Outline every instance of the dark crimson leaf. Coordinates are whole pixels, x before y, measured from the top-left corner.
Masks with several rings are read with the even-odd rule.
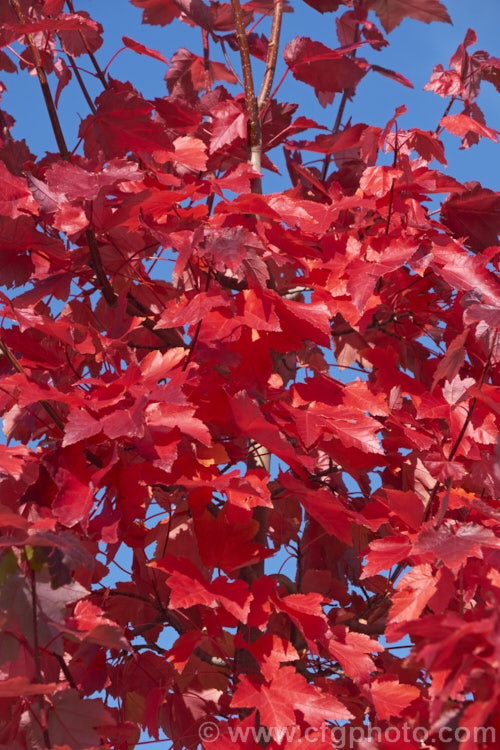
[[[13,73],[17,71],[17,67],[15,63],[10,59],[6,53],[0,50],[0,70],[3,70],[9,73]]]
[[[435,21],[451,23],[446,7],[438,0],[368,0],[368,8],[374,10],[378,17],[385,31],[389,32],[399,25],[404,18],[411,18],[428,23]]]
[[[452,232],[457,237],[465,238],[466,243],[475,251],[479,252],[485,248],[496,244],[500,230],[500,196],[491,190],[484,188],[478,183],[468,183],[464,192],[449,197],[443,205],[441,213],[441,220]]]
[[[341,4],[345,4],[343,0],[305,0],[305,2],[316,10],[322,13],[329,12],[333,12],[337,10]]]
[[[63,10],[65,4],[65,0],[44,0],[43,9],[45,14],[50,15],[55,15],[59,13]]]
[[[143,9],[142,22],[146,24],[164,26],[170,24],[174,19],[180,15],[181,11],[173,0],[130,0],[133,6]]]
[[[85,152],[88,157],[102,154],[106,160],[125,155],[131,151],[151,153],[155,150],[168,147],[169,142],[163,130],[151,117],[153,106],[145,100],[128,84],[115,85],[96,99],[97,113],[89,116],[81,123],[79,132],[84,141]]]
[[[335,93],[345,90],[353,92],[357,84],[365,74],[366,70],[361,63],[348,57],[345,50],[334,50],[327,47],[320,42],[315,42],[307,37],[296,37],[292,42],[288,43],[284,50],[283,54],[285,61],[293,73],[294,77],[314,87],[316,95],[323,107],[332,101]]]
[[[55,692],[58,686],[57,683],[43,683],[39,684],[31,683],[27,677],[20,676],[5,680],[0,683],[0,698],[47,694],[51,694]]]

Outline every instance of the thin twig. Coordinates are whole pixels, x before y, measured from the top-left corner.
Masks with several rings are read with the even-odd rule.
[[[98,63],[93,53],[89,47],[88,43],[83,33],[80,30],[79,33],[83,44],[96,72],[97,76],[105,89],[109,89],[109,85],[106,80],[105,75]],[[75,14],[75,12],[72,0],[67,0],[67,4],[69,9],[71,13]]]
[[[332,132],[333,134],[337,134],[339,131],[347,101],[349,97],[349,89],[345,88],[343,92],[337,115]],[[331,154],[326,154],[320,180],[323,182],[326,180],[328,169],[331,159]],[[359,38],[359,23],[357,23],[353,39],[354,44],[358,42]],[[354,49],[350,56],[353,60],[356,55],[356,49]]]
[[[395,180],[393,179],[391,183],[389,198],[389,202],[388,211],[385,229],[386,236],[389,232],[392,214],[393,202],[394,190]]]
[[[279,46],[279,42],[282,22],[283,4],[283,0],[276,0],[274,6],[274,10],[271,30],[268,47],[265,71],[259,94],[257,98],[257,105],[260,113],[268,102],[275,74]]]
[[[57,144],[62,157],[69,162],[70,156],[64,137],[59,120],[54,102],[40,56],[39,52],[34,42],[32,34],[26,33],[25,37],[33,58],[38,78]],[[10,0],[11,5],[21,24],[27,24],[26,19],[20,5],[19,0]]]
[[[211,89],[210,61],[209,58],[209,38],[207,30],[204,28],[202,28],[203,57],[204,61],[205,89],[208,93]]]
[[[438,134],[441,129],[441,128],[440,124],[442,119],[447,116],[453,104],[456,99],[456,96],[452,96],[435,130],[435,134]]]
[[[91,259],[91,263],[106,302],[112,307],[116,306],[117,298],[115,293],[108,279],[103,267],[101,257],[99,251],[95,234],[93,230],[88,227],[85,232],[86,237]]]
[[[95,115],[97,111],[92,99],[84,82],[73,57],[68,54],[67,56],[72,70],[78,82],[84,96],[93,114]]]
[[[222,51],[227,65],[235,77],[238,84],[243,87],[243,84],[240,78],[234,68],[227,53],[224,40],[221,36],[218,40],[220,42]]]

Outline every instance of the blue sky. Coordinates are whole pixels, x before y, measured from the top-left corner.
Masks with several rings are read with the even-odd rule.
[[[467,28],[472,27],[479,37],[475,49],[482,49],[500,58],[498,27],[500,19],[499,0],[482,0],[473,4],[468,0],[445,0],[454,25],[439,23],[426,24],[407,19],[388,36],[391,45],[379,53],[367,47],[359,52],[369,61],[399,71],[414,83],[414,91],[372,72],[364,78],[353,101],[347,105],[344,119],[384,126],[398,105],[405,104],[409,112],[399,120],[402,129],[414,126],[433,131],[445,109],[446,101],[431,92],[422,91],[436,63],[442,63],[446,69],[451,55],[464,38]],[[160,51],[168,58],[181,45],[201,55],[201,32],[177,21],[164,28],[141,25],[142,11],[125,0],[77,0],[75,9],[88,11],[105,29],[103,46],[96,54],[103,69],[122,45],[121,37],[126,35]],[[55,147],[36,78],[23,71],[16,75],[0,74],[8,88],[1,105],[18,120],[13,133],[18,138],[25,138],[32,149],[39,156]],[[449,172],[459,180],[478,180],[486,187],[500,189],[497,145],[484,139],[469,151],[458,151],[459,139],[445,134]],[[109,71],[114,78],[131,81],[148,99],[167,94],[164,80],[165,64],[126,50],[111,63]],[[293,0],[294,13],[284,14],[281,47],[296,36],[308,36],[332,47],[337,46],[334,23],[335,14],[320,14],[300,0]],[[339,100],[324,110],[316,100],[312,88],[296,81],[289,74],[277,98],[299,103],[299,113],[316,119],[319,124],[333,125]],[[75,80],[63,91],[59,105],[59,112],[69,148],[76,146],[79,121],[88,115],[88,108]],[[483,83],[479,102],[489,126],[500,130],[500,97],[491,84]],[[286,173],[281,177],[267,174],[264,183],[265,192],[273,192],[290,186]],[[86,74],[85,79],[92,93],[97,96],[102,90],[98,81]],[[263,65],[254,60],[255,77],[259,86]],[[280,55],[276,81],[286,69]],[[212,44],[213,59],[220,59],[220,47]],[[82,68],[89,68],[88,60],[81,56],[77,61]],[[256,29],[265,33],[269,28],[269,21],[265,21]],[[238,55],[232,52],[233,65],[239,71]],[[274,151],[274,160],[281,167],[281,156]],[[451,113],[461,111],[457,103]]]

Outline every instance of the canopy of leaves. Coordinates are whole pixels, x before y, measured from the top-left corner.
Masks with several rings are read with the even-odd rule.
[[[132,0],[147,25],[188,24],[205,46],[164,55],[142,43],[140,28],[123,38],[125,54],[145,55],[166,69],[166,88],[150,101],[130,83],[112,79],[98,64],[103,26],[62,0],[11,0],[0,3],[0,67],[5,75],[22,70],[15,84],[21,93],[27,67],[39,83],[55,138],[39,158],[15,138],[12,115],[0,109],[0,304],[0,404],[5,440],[0,449],[0,749],[129,749],[146,737],[172,743],[175,750],[247,748],[254,744],[233,731],[294,726],[296,735],[258,741],[272,750],[290,750],[329,727],[424,728],[432,744],[443,728],[499,727],[500,468],[499,464],[500,378],[499,194],[475,181],[462,183],[447,174],[443,134],[468,148],[485,138],[496,144],[498,131],[487,124],[478,103],[484,80],[499,89],[500,61],[483,51],[471,53],[476,37],[470,30],[447,67],[437,64],[426,88],[445,99],[443,118],[426,129],[398,127],[401,106],[385,127],[349,121],[343,111],[363,78],[377,72],[410,87],[408,79],[373,62],[388,33],[407,18],[427,23],[451,21],[439,0],[338,0],[307,0],[311,12],[336,13],[338,41],[329,46],[305,36],[284,42],[280,55],[295,79],[324,106],[335,100],[337,112],[323,127],[271,93],[281,14],[293,6],[280,0],[213,2],[193,0]],[[79,128],[80,147],[69,153],[55,104],[68,82],[81,86],[90,107]],[[265,192],[265,176],[279,147],[290,181],[279,193]],[[253,55],[266,64],[261,94],[249,78]],[[79,68],[92,67],[103,89],[94,101]],[[390,746],[356,738],[354,750]],[[203,734],[205,722],[216,719],[218,739]]]

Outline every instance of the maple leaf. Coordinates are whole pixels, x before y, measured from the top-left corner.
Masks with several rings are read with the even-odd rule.
[[[191,561],[185,558],[176,558],[172,555],[167,555],[153,565],[169,571],[168,584],[171,589],[170,604],[173,608],[188,608],[196,604],[212,607],[219,604],[240,621],[246,621],[249,609],[248,586],[241,580],[229,582],[226,577],[220,577],[211,582],[205,581]]]
[[[0,445],[0,474],[8,474],[16,479],[20,479],[26,469],[29,462],[35,458],[33,451],[26,446],[21,445],[13,447],[8,447],[4,445]]]
[[[410,140],[412,148],[417,151],[422,158],[429,162],[434,158],[446,166],[447,162],[444,153],[444,147],[442,143],[437,137],[435,133],[427,132],[414,128],[408,133],[411,133]]]
[[[283,663],[289,662],[293,662],[299,659],[299,655],[290,642],[283,638],[268,633],[264,633],[253,643],[246,643],[239,633],[235,640],[235,646],[239,648],[246,648],[253,654],[260,666],[262,674],[267,682],[270,682],[279,671]]]
[[[369,654],[378,652],[384,649],[375,641],[371,639],[366,634],[351,632],[343,626],[337,626],[332,631],[332,637],[329,636],[325,644],[331,655],[341,664],[346,675],[358,680],[367,680],[371,672],[375,670],[375,665]]]
[[[428,23],[435,21],[451,23],[446,7],[437,0],[368,0],[368,8],[374,10],[378,17],[385,31],[388,33],[401,23],[404,18],[411,18]]]
[[[28,678],[20,676],[5,680],[0,683],[0,697],[5,698],[34,695],[49,694],[54,693],[58,687],[57,683],[40,683],[42,684],[31,683]]]
[[[180,15],[180,10],[173,0],[130,0],[131,4],[143,10],[142,18],[142,22],[146,24],[165,26],[171,23],[174,19]]]
[[[445,354],[439,362],[436,370],[431,388],[431,392],[435,388],[436,384],[443,378],[451,382],[458,373],[465,359],[465,350],[464,345],[469,332],[467,329],[453,339],[448,346]]]
[[[370,690],[378,718],[382,720],[400,716],[404,710],[414,700],[420,696],[420,690],[417,686],[400,683],[398,679],[376,679],[371,683]]]
[[[84,149],[87,156],[102,153],[106,160],[122,156],[131,151],[144,151],[151,154],[154,150],[168,147],[169,142],[163,130],[151,120],[153,106],[136,93],[130,84],[119,85],[115,84],[96,99],[97,113],[89,116],[81,123],[79,133],[84,142]]]
[[[54,70],[57,76],[58,80],[58,84],[54,100],[56,108],[58,107],[59,100],[63,89],[68,85],[72,78],[72,74],[71,71],[62,58],[57,58],[54,63]]]
[[[267,684],[254,683],[249,677],[243,675],[240,679],[237,689],[233,694],[231,703],[234,707],[253,708],[259,710],[261,721],[268,726],[290,726],[296,722],[295,711],[301,712],[308,723],[313,726],[325,720],[333,721],[353,718],[352,714],[334,697],[325,695],[308,683],[304,677],[296,672],[294,668],[285,666],[280,669],[272,680]]]
[[[389,613],[388,622],[395,623],[417,619],[437,589],[437,583],[432,573],[432,567],[427,563],[422,565],[418,565],[414,567],[402,577],[396,586],[397,592],[392,599],[392,606]]]
[[[80,34],[82,34],[92,52],[96,51],[102,44],[102,26],[91,18],[84,10],[77,13],[69,14],[60,13],[56,18],[44,18],[23,23],[16,24],[11,27],[12,31],[18,35],[31,34],[41,31],[57,31],[60,36],[62,45],[67,53],[76,57],[86,50]]]
[[[73,750],[85,750],[90,746],[99,744],[101,736],[100,727],[108,725],[110,727],[114,726],[115,722],[110,712],[104,708],[102,701],[98,699],[88,699],[84,700],[79,696],[77,691],[68,689],[55,694],[52,699],[53,704],[48,714],[48,729],[50,733],[51,741],[55,744],[68,744]]]
[[[61,462],[56,471],[55,479],[58,489],[57,495],[54,501],[54,513],[60,522],[67,527],[71,527],[80,522],[85,526],[88,520],[93,505],[94,495],[90,486],[90,476],[85,466],[85,462],[81,450],[76,450],[77,445],[64,449],[64,459],[61,455]]]
[[[387,488],[389,489],[380,490],[377,494],[376,499],[388,507],[392,513],[409,525],[412,530],[417,530],[421,525],[424,513],[424,507],[422,502],[415,492],[410,491],[404,492]]]
[[[211,114],[213,118],[212,133],[210,144],[210,153],[212,154],[225,146],[232,144],[236,140],[246,138],[247,130],[248,115],[235,101],[227,100],[216,105],[211,108]]]
[[[466,136],[470,132],[478,134],[479,136],[488,138],[496,143],[498,140],[497,131],[487,127],[471,117],[464,114],[455,115],[443,117],[440,122],[440,125],[453,134],[462,137]]]
[[[3,216],[10,216],[13,220],[27,213],[37,214],[37,207],[27,183],[25,179],[12,175],[9,171],[4,163],[0,161],[0,185],[1,189],[0,208],[0,214]]]
[[[371,64],[371,70],[378,73],[399,83],[409,88],[414,88],[413,83],[403,75],[392,70],[375,64]]]
[[[496,537],[493,531],[482,527],[474,523],[467,523],[459,526],[455,533],[449,528],[442,526],[437,530],[430,528],[423,529],[418,536],[412,550],[415,553],[427,556],[437,557],[456,574],[469,557],[477,557],[482,559],[482,547],[500,547],[500,539]]]
[[[329,12],[333,12],[337,10],[341,4],[345,4],[343,0],[305,0],[305,2],[316,10],[322,13]]]
[[[452,70],[444,70],[442,65],[439,64],[434,67],[429,83],[424,86],[424,90],[434,91],[435,93],[444,98],[448,96],[458,96],[463,90],[463,84],[461,79],[457,72]]]
[[[285,612],[299,629],[306,639],[310,641],[310,647],[316,650],[313,644],[314,640],[319,640],[323,638],[327,630],[327,621],[321,605],[325,601],[323,595],[316,593],[308,594],[291,594],[283,598],[274,595],[273,600],[275,605],[280,611]]]
[[[404,537],[398,537],[394,536],[372,541],[369,546],[369,551],[366,555],[367,562],[363,569],[361,578],[369,577],[383,570],[388,570],[398,563],[405,559],[411,551],[411,543]]]
[[[182,99],[189,103],[194,103],[197,98],[197,93],[204,90],[206,81],[203,57],[195,55],[185,48],[181,48],[171,57],[170,66],[165,77],[170,94],[175,97]],[[209,66],[210,74],[213,80],[223,80],[229,83],[235,83],[236,79],[234,73],[222,63],[210,61]]]
[[[104,611],[99,608],[88,601],[80,601],[76,604],[72,618],[68,618],[67,623],[69,627],[74,627],[81,632],[85,641],[98,644],[107,648],[132,650],[130,645],[125,637],[121,628],[114,622],[108,618],[104,617]]]
[[[493,191],[482,187],[479,183],[466,183],[464,192],[449,196],[443,205],[441,213],[441,221],[457,237],[465,238],[467,244],[475,251],[479,252],[488,246],[496,244],[500,230],[500,196]]]
[[[283,52],[284,60],[292,71],[295,78],[314,87],[316,95],[322,106],[332,102],[335,94],[344,90],[353,91],[366,72],[362,65],[347,56],[345,50],[334,50],[327,47],[320,42],[316,42],[307,37],[296,37],[293,41],[289,42]]]
[[[230,398],[230,405],[239,433],[245,435],[261,444],[286,462],[290,461],[300,474],[305,473],[294,451],[290,447],[284,436],[280,434],[276,427],[265,418],[255,401],[251,400],[244,392],[240,391]]]

